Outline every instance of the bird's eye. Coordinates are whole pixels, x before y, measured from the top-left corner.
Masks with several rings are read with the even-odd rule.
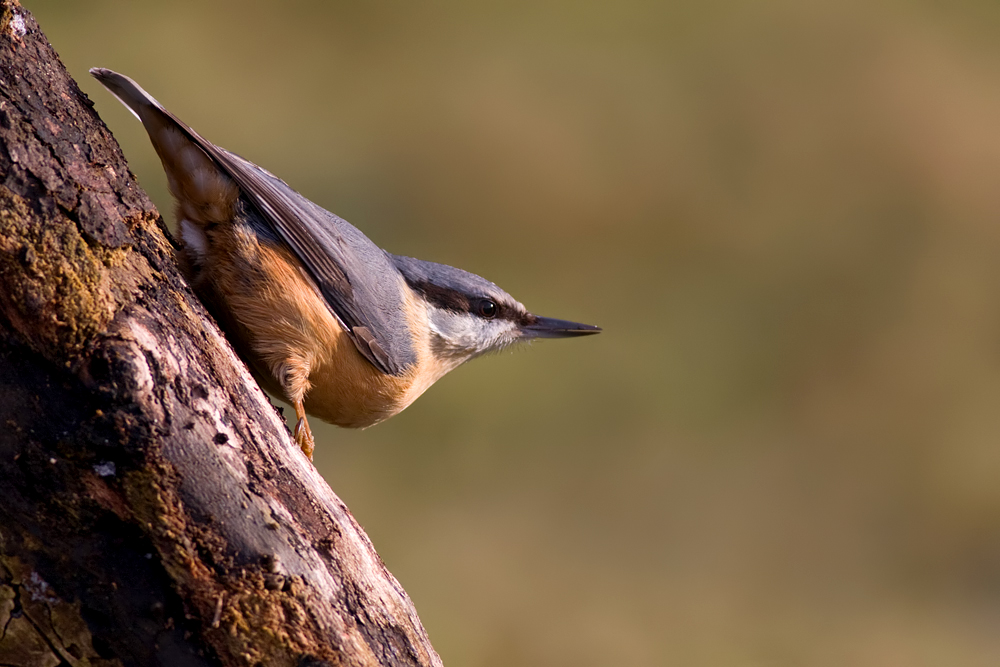
[[[487,319],[491,319],[497,315],[498,308],[495,302],[487,299],[482,299],[477,305],[477,312],[479,316]]]

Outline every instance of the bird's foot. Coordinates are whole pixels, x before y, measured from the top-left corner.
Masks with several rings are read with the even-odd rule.
[[[306,418],[302,415],[298,420],[294,429],[293,434],[296,442],[309,460],[313,460],[313,453],[315,446],[315,442]]]

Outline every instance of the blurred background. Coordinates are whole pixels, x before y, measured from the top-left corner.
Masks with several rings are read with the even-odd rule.
[[[205,137],[259,163],[393,252],[461,266],[495,281],[537,313],[602,325],[598,337],[547,343],[470,363],[443,380],[400,416],[362,433],[318,426],[316,464],[363,524],[383,558],[411,596],[444,663],[460,667],[1000,665],[1000,3],[990,0],[743,1],[537,0],[530,2],[140,2],[23,0],[118,139],[140,181],[171,221],[172,207],[160,166],[139,124],[85,73],[93,65],[126,72]]]

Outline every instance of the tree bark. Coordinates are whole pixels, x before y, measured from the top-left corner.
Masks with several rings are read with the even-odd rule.
[[[406,594],[384,566],[361,528],[289,437],[286,426],[180,276],[163,222],[127,167],[121,151],[26,10],[14,0],[0,0],[0,665],[441,665]]]

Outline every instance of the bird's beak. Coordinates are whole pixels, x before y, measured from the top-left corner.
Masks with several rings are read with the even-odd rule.
[[[601,328],[595,326],[557,319],[533,316],[533,321],[521,327],[521,334],[523,338],[553,338],[574,337],[595,334],[601,332]]]

